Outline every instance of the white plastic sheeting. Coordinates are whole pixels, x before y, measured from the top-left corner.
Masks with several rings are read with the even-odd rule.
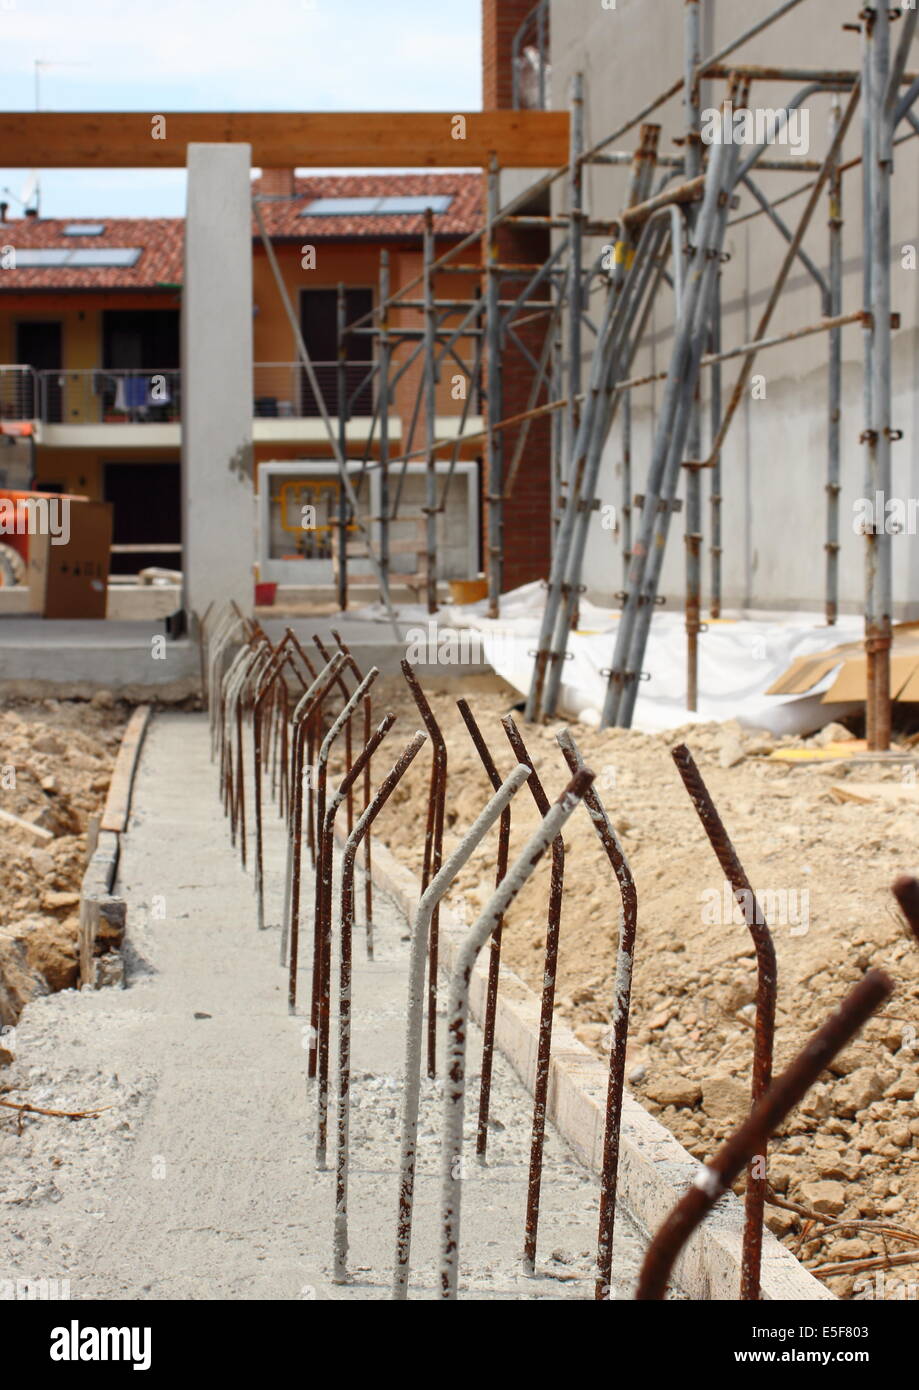
[[[767,696],[763,694],[795,659],[862,637],[863,621],[857,616],[840,617],[835,627],[828,627],[820,613],[717,620],[699,638],[699,710],[694,714],[686,709],[686,640],[683,614],[659,610],[653,618],[633,727],[651,733],[691,722],[736,719],[748,727],[768,729],[775,734],[806,734],[860,707],[856,704],[821,704],[820,696],[833,682],[833,671],[804,696]],[[486,603],[444,608],[438,616],[443,661],[461,657],[482,659],[522,694],[528,691],[546,590],[538,581],[502,596],[500,620],[485,617]],[[559,710],[588,724],[598,724],[619,620],[618,610],[600,609],[582,599],[579,629],[570,636]],[[429,616],[423,609],[399,607],[400,620],[428,633]],[[452,645],[443,628],[467,629]]]

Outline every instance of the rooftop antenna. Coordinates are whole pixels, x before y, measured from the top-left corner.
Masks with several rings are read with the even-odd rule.
[[[75,62],[35,59],[34,64],[34,80],[35,112],[41,111],[41,76],[43,71],[54,68],[89,66],[87,62]],[[21,196],[17,201],[22,202],[25,212],[29,211],[29,204],[34,201],[34,214],[38,217],[40,208],[40,184],[39,171],[32,169]]]

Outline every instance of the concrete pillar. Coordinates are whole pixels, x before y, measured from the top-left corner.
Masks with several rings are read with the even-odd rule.
[[[244,612],[252,612],[255,551],[255,514],[253,498],[252,227],[250,172],[251,145],[189,143],[188,174],[182,326],[182,428],[184,608],[201,615],[212,600],[216,607],[233,598]]]

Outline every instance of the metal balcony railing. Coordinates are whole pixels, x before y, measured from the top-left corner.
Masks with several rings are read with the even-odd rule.
[[[549,0],[539,0],[520,26],[512,42],[512,83],[513,103],[514,109],[548,109],[550,100]]]
[[[0,370],[0,420],[39,420],[48,424],[162,423],[181,419],[181,372],[177,369],[77,369],[36,371],[28,366],[1,365]],[[257,418],[318,418],[321,406],[300,363],[255,363],[253,375],[253,415]],[[345,363],[344,384],[347,417],[370,416],[373,412],[372,361]],[[314,367],[320,394],[330,417],[339,414],[339,371],[337,362],[315,362]]]
[[[178,369],[122,369],[43,370],[37,373],[39,387],[37,419],[50,424],[157,423],[175,421],[180,418],[181,374]]]
[[[38,391],[36,375],[33,369],[26,365],[10,365],[0,367],[0,419],[7,421],[24,421],[36,418]]]
[[[319,402],[300,363],[256,363],[254,369],[254,413],[257,418],[272,417],[312,418],[320,415]],[[347,418],[372,415],[374,396],[371,374],[373,363],[369,361],[350,361],[345,364],[344,379],[345,407],[343,412]],[[318,361],[313,363],[319,391],[327,412],[331,416],[339,416],[339,378],[337,362]]]

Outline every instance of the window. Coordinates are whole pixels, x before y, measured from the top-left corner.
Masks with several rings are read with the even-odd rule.
[[[401,195],[362,197],[331,197],[315,199],[301,210],[301,215],[307,217],[362,215],[419,215],[429,208],[436,214],[446,212],[453,201],[453,194],[431,194],[427,195]]]
[[[129,267],[135,265],[141,254],[141,248],[121,248],[117,247],[83,248],[56,247],[52,248],[15,248],[15,265],[17,269],[59,267]]]
[[[105,225],[100,223],[67,223],[63,229],[63,234],[67,236],[97,236],[103,234],[105,230]]]

